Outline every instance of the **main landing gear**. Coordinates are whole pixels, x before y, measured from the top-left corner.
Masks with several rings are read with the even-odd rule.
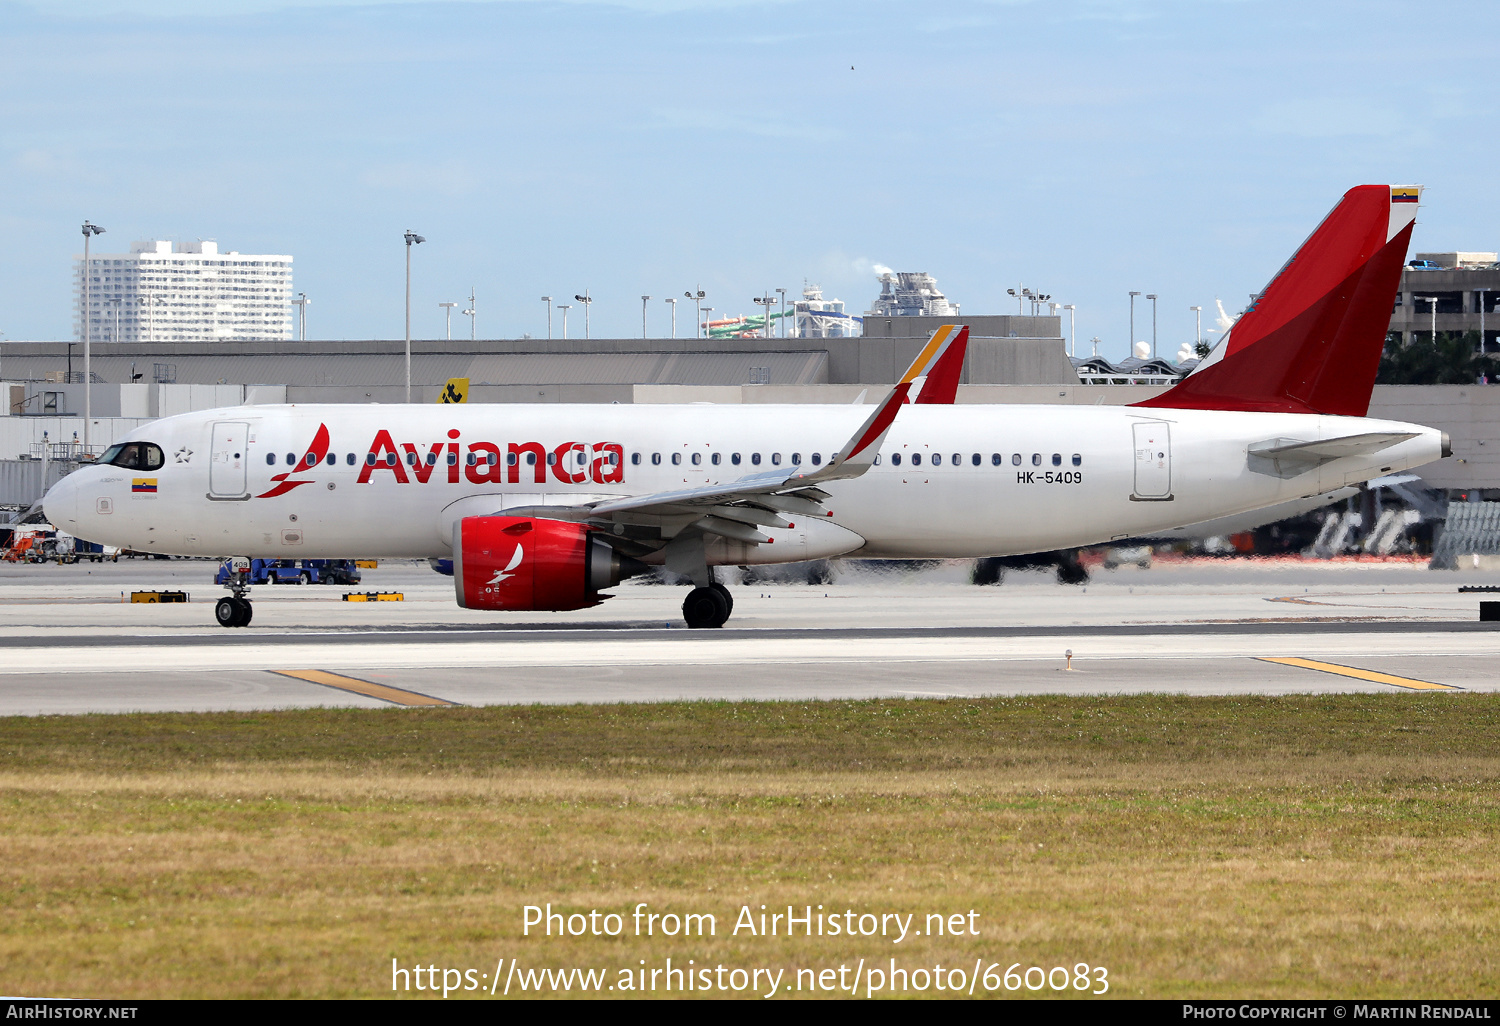
[[[249,583],[250,559],[243,557],[233,557],[229,562],[230,571],[224,585],[232,594],[219,600],[215,607],[215,617],[219,625],[228,628],[249,626],[253,616],[253,607],[248,597],[250,589]]]
[[[734,597],[724,585],[716,582],[704,587],[696,587],[688,593],[683,605],[683,616],[689,628],[717,628],[723,626],[733,611]]]

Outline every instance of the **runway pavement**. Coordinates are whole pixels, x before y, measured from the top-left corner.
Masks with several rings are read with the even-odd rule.
[[[450,582],[421,564],[388,564],[367,573],[358,591],[400,591],[402,602],[345,603],[334,586],[257,587],[253,627],[229,631],[212,624],[212,563],[151,561],[117,565],[0,567],[0,714],[551,702],[972,696],[990,694],[1176,692],[1191,694],[1499,690],[1500,629],[1477,621],[1479,595],[1458,593],[1459,585],[1500,585],[1500,573],[1429,571],[1419,565],[1205,562],[1098,571],[1086,587],[1061,586],[1045,573],[1010,575],[1000,587],[973,587],[959,564],[882,574],[853,569],[832,585],[732,584],[737,609],[727,628],[689,632],[680,620],[683,589],[630,582],[599,608],[572,613],[488,614],[457,609]],[[187,605],[144,605],[121,601],[133,590],[179,588],[192,593]]]

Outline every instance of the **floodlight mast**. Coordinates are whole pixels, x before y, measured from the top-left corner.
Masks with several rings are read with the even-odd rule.
[[[1130,302],[1130,336],[1128,340],[1128,355],[1134,356],[1135,337],[1134,339],[1134,317],[1133,313],[1135,296],[1136,297],[1142,294],[1138,291],[1129,291]]]
[[[671,304],[671,338],[675,339],[676,325],[676,305],[678,301],[675,297],[664,298],[665,303]]]
[[[553,296],[543,296],[539,298],[544,302],[547,313],[547,337],[549,340],[553,338],[552,304]]]
[[[471,295],[469,299],[469,308],[462,311],[463,314],[469,317],[471,321],[471,341],[476,340],[477,310],[477,306],[475,293],[475,289],[471,285]]]
[[[697,313],[697,323],[698,325],[696,337],[706,337],[706,330],[703,325],[703,311],[702,302],[706,295],[705,291],[700,288],[695,291],[688,291],[684,293],[685,298],[696,301]]]
[[[642,336],[644,340],[648,337],[647,330],[647,305],[652,296],[648,295],[641,295],[642,305]]]
[[[405,403],[411,403],[411,251],[414,244],[425,243],[426,239],[408,229],[404,233],[406,252],[406,305],[405,356]]]
[[[1152,302],[1152,343],[1151,354],[1153,360],[1157,358],[1157,302],[1158,296],[1155,294],[1149,294],[1145,297]]]
[[[82,299],[83,305],[85,401],[85,417],[83,447],[85,452],[90,452],[91,422],[91,375],[90,290],[90,241],[92,236],[104,233],[106,229],[92,224],[86,220],[81,227],[85,245]]]
[[[460,305],[458,302],[440,302],[438,305],[445,310],[445,339],[451,341],[451,317],[452,309]]]
[[[585,293],[581,295],[575,294],[575,300],[584,304],[586,323],[586,339],[591,338],[591,305],[593,301],[590,295],[590,290],[586,289]]]

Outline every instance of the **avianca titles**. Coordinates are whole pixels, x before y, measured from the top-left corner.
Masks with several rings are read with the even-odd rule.
[[[1287,502],[1431,462],[1448,455],[1448,439],[1428,427],[1365,417],[1416,210],[1416,187],[1362,186],[1350,190],[1198,369],[1163,395],[1133,406],[954,405],[968,330],[951,325],[936,332],[900,381],[877,405],[303,405],[239,407],[180,415],[153,422],[54,486],[43,499],[47,518],[79,537],[147,552],[230,557],[237,568],[254,558],[422,557],[452,559],[458,604],[486,610],[568,610],[594,605],[620,580],[658,564],[693,579],[683,612],[690,627],[720,626],[734,603],[712,568],[836,557],[929,558],[1024,554],[1139,536]],[[226,626],[244,626],[252,615],[245,574],[236,572],[215,616]]]

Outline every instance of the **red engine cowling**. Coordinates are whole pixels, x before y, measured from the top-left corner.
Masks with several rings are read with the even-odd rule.
[[[458,605],[465,608],[504,610],[574,610],[596,605],[605,598],[597,593],[620,582],[623,578],[650,569],[632,558],[620,555],[602,538],[581,524],[526,517],[489,516],[461,518],[454,526],[454,580]]]

